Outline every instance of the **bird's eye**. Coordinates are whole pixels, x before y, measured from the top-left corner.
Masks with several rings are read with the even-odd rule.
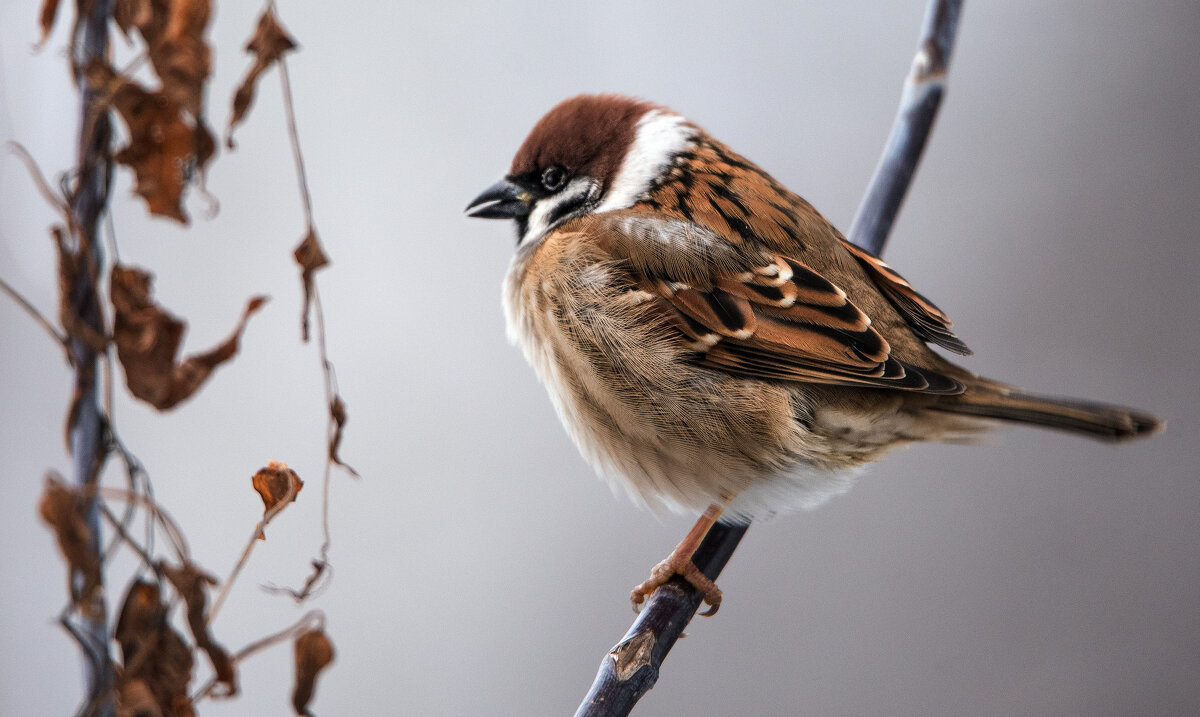
[[[554,192],[561,188],[565,182],[566,178],[566,172],[560,165],[552,165],[544,170],[541,178],[541,182],[544,188],[548,191]]]

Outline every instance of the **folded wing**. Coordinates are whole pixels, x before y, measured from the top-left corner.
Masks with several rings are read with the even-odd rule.
[[[952,323],[943,311],[914,289],[912,285],[886,263],[843,238],[842,244],[860,264],[888,300],[894,306],[917,335],[924,340],[961,355],[969,355],[973,352],[951,332]]]

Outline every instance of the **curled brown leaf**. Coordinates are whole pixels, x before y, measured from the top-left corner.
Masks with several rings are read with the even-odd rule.
[[[117,689],[116,702],[116,717],[165,717],[150,687],[143,680],[135,679],[133,680],[122,680]]]
[[[334,424],[334,431],[329,443],[329,460],[341,467],[357,479],[360,474],[340,458],[339,451],[345,425],[348,420],[346,405],[340,395],[335,395],[330,407],[330,414]]]
[[[323,630],[315,629],[305,632],[297,637],[294,648],[296,682],[292,697],[293,706],[297,714],[312,717],[308,707],[315,693],[316,679],[320,672],[334,660],[335,654],[333,645]]]
[[[57,14],[59,4],[59,0],[44,0],[39,15],[39,23],[41,31],[41,37],[36,46],[40,47],[45,43],[54,26]]]
[[[165,622],[167,610],[161,599],[161,590],[156,583],[136,579],[130,585],[121,609],[115,631],[115,637],[122,650],[123,663],[128,667],[152,645],[157,632]]]
[[[218,682],[224,688],[218,695],[225,697],[236,695],[238,690],[236,669],[227,651],[212,638],[209,621],[206,616],[207,600],[207,589],[217,583],[215,578],[202,571],[191,563],[186,562],[180,566],[163,565],[163,570],[175,590],[185,602],[189,628],[198,647],[208,655]]]
[[[204,85],[211,73],[211,50],[204,36],[212,13],[211,0],[116,0],[113,9],[113,19],[126,38],[130,39],[134,32],[141,35],[155,73],[161,81],[163,93],[189,112],[198,124],[202,123],[203,95]]]
[[[294,251],[292,256],[302,269],[303,302],[301,327],[302,331],[302,340],[306,343],[309,339],[309,319],[313,290],[313,277],[316,271],[328,265],[330,261],[323,249],[314,229],[310,227],[304,238]]]
[[[162,83],[164,93],[177,102],[199,121],[202,115],[204,85],[211,72],[211,51],[203,36],[211,14],[210,0],[174,0],[170,4],[168,17],[161,41],[150,46],[151,61]]]
[[[78,491],[64,482],[60,475],[52,471],[47,474],[38,507],[40,516],[54,531],[60,550],[68,564],[68,587],[74,604],[90,616],[104,609],[99,603],[102,587],[102,577],[100,559],[92,547],[93,536],[87,521],[88,500]]]
[[[274,461],[270,461],[268,465],[256,472],[252,478],[252,485],[254,489],[260,496],[264,504],[264,520],[274,512],[282,509],[281,504],[285,501],[294,502],[303,486],[303,482],[295,472],[288,467],[286,463]],[[260,532],[259,539],[265,539]]]
[[[113,4],[113,17],[114,21],[126,39],[130,39],[132,31],[136,29],[142,33],[144,38],[148,37],[148,30],[156,18],[155,9],[155,3],[150,0],[116,0]],[[165,26],[165,20],[159,22],[158,34],[162,32],[160,27]],[[161,7],[163,2],[156,3]],[[161,15],[165,17],[165,11]]]
[[[128,39],[134,30],[141,34],[147,46],[157,45],[162,39],[171,11],[172,0],[115,0],[113,8],[113,17],[120,30]]]
[[[171,218],[186,224],[189,220],[182,206],[183,194],[194,172],[204,167],[215,151],[215,140],[197,113],[191,120],[184,113],[185,105],[180,102],[186,92],[171,90],[150,91],[136,82],[118,74],[106,63],[94,62],[86,69],[89,86],[105,93],[127,128],[130,142],[113,156],[116,161],[131,168],[136,178],[135,192],[145,200],[150,213]]]
[[[232,137],[233,129],[241,123],[255,99],[257,83],[261,75],[286,53],[295,49],[297,45],[279,23],[274,11],[268,7],[259,18],[255,32],[245,47],[246,52],[254,55],[254,61],[243,80],[236,90],[232,103],[231,114],[226,133],[226,144],[231,150],[235,146]]]
[[[126,595],[115,630],[115,637],[122,650],[122,666],[117,679],[117,715],[168,715],[172,717],[185,717],[193,714],[187,692],[194,664],[191,649],[181,635],[169,624],[167,606],[162,600],[161,590],[158,584],[138,579],[132,583]]]
[[[254,297],[248,303],[235,329],[227,339],[208,351],[190,356],[177,365],[176,358],[186,324],[168,313],[152,300],[152,275],[137,268],[114,265],[111,275],[110,294],[115,314],[113,337],[130,392],[136,397],[161,410],[169,409],[191,396],[204,383],[215,368],[235,355],[248,318],[265,303],[266,297]]]

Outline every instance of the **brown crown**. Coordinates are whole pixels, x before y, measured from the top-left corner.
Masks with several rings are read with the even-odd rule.
[[[580,95],[563,101],[547,113],[534,127],[514,157],[509,176],[514,177],[531,173],[538,173],[557,163],[567,169],[571,176],[585,175],[600,181],[604,190],[608,188],[635,136],[637,122],[648,111],[659,108],[648,102],[614,94]]]

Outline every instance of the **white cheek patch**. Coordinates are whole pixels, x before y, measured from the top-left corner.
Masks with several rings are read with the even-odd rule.
[[[600,189],[593,180],[585,177],[579,177],[568,183],[566,187],[556,194],[537,201],[528,219],[527,229],[520,243],[525,244],[535,239],[539,239],[566,218],[575,214],[577,209],[572,209],[558,217],[564,205],[577,205],[580,210],[593,200]]]
[[[674,156],[688,148],[695,136],[695,129],[687,125],[685,119],[678,115],[657,110],[651,110],[638,121],[634,140],[604,200],[597,208],[597,212],[625,209],[633,205],[650,187],[654,181],[670,163]]]

